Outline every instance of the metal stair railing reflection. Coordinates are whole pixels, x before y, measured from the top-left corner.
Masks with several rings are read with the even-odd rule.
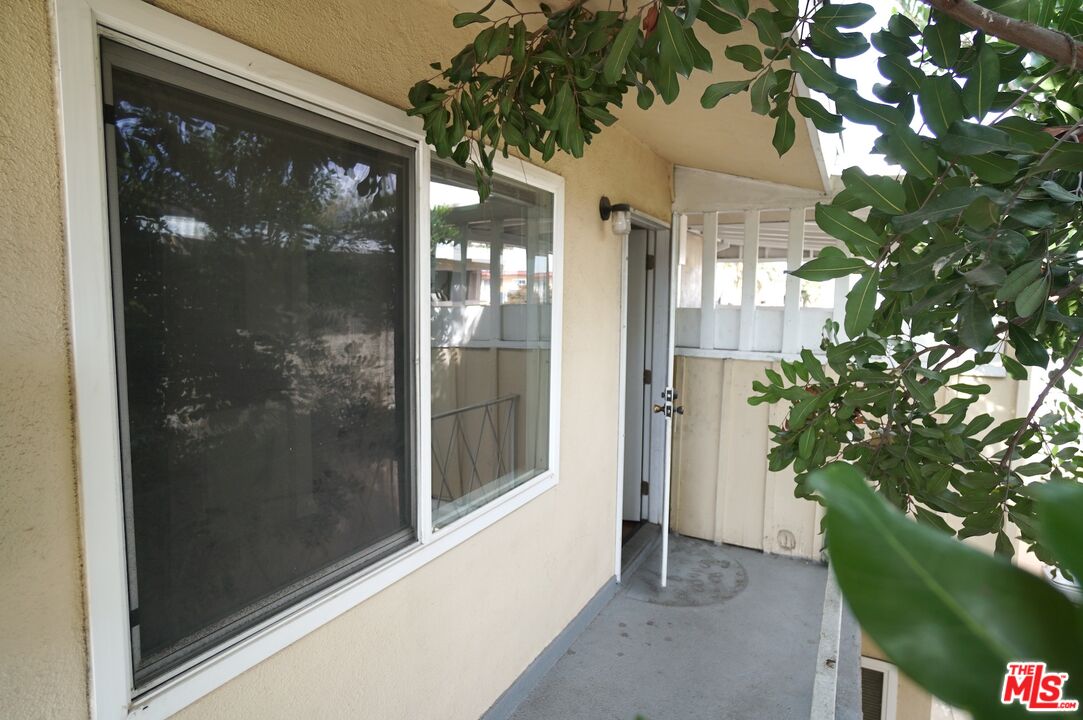
[[[509,395],[432,415],[433,489],[434,515],[443,504],[455,501],[494,482],[514,474],[516,454],[516,420],[519,395]],[[457,478],[458,492],[452,487]],[[446,437],[446,445],[440,441]],[[462,462],[465,454],[465,468]]]

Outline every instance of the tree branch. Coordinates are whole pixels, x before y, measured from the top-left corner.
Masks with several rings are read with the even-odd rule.
[[[1083,336],[1081,336],[1066,358],[1062,366],[1051,374],[1046,385],[1031,407],[1022,425],[1009,440],[1000,463],[1000,468],[1008,467],[1016,449],[1022,437],[1030,426],[1036,414],[1043,404],[1048,394],[1058,383],[1067,371],[1071,369],[1083,351]]]
[[[1014,19],[1008,16],[979,6],[970,0],[920,0],[927,5],[968,26],[1040,54],[1061,65],[1073,70],[1083,69],[1083,43],[1077,42],[1069,34],[1045,28],[1035,24]]]

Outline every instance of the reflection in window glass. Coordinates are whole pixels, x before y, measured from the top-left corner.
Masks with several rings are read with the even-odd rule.
[[[550,339],[553,284],[553,195],[502,179],[494,180],[492,196],[480,204],[472,175],[452,166],[434,163],[430,188],[431,217],[433,226],[432,297],[447,301],[432,305],[432,510],[434,527],[443,527],[547,469],[549,453]],[[457,255],[444,248],[453,245],[467,250]],[[476,292],[470,275],[476,273]]]
[[[132,634],[136,684],[141,685],[212,645],[412,540],[407,318],[408,154],[381,140],[120,46],[104,43],[106,89],[117,117],[107,154],[111,179],[117,339],[133,625]]]

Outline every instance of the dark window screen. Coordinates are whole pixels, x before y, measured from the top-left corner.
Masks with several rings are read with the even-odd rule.
[[[388,141],[121,46],[103,43],[106,98],[114,106],[115,127],[107,127],[118,359],[136,686],[143,686],[195,655],[413,539],[411,401],[407,253],[411,229],[410,154]]]

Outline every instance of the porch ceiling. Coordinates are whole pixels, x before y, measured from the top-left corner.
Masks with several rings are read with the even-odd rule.
[[[621,125],[661,155],[675,164],[823,191],[824,185],[806,123],[799,119],[794,147],[781,159],[771,144],[775,120],[752,113],[747,93],[725,98],[712,110],[706,110],[699,104],[704,88],[715,82],[747,78],[750,73],[724,57],[725,46],[745,43],[758,44],[754,33],[746,27],[739,32],[721,36],[705,28],[697,28],[696,36],[712,54],[715,70],[710,74],[695,71],[689,79],[682,79],[681,96],[671,105],[665,105],[657,97],[653,106],[646,112],[637,106],[634,94],[629,95],[619,115]]]

